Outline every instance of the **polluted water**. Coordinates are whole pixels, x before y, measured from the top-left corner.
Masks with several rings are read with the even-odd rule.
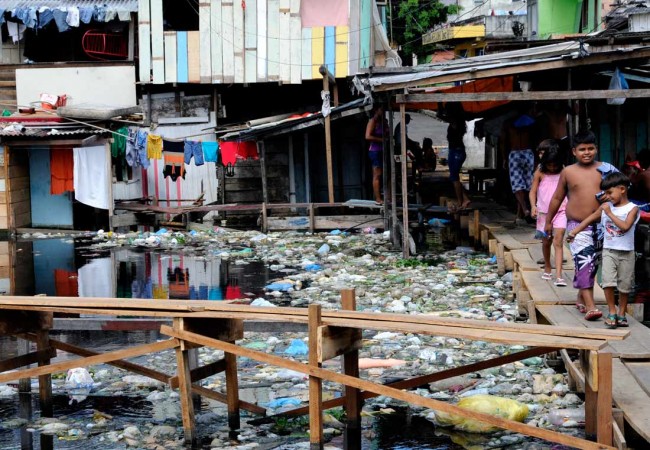
[[[340,289],[356,288],[357,310],[482,320],[509,323],[520,319],[511,291],[512,273],[498,276],[495,258],[445,239],[444,224],[435,224],[438,229],[426,250],[406,260],[392,247],[389,234],[369,228],[356,232],[317,233],[237,231],[220,228],[187,232],[160,230],[154,233],[93,233],[74,238],[39,234],[24,235],[10,243],[21,260],[13,295],[31,295],[168,299],[198,299],[273,307],[319,304],[325,309],[340,309]],[[179,394],[167,384],[108,365],[96,365],[82,371],[53,374],[54,418],[40,417],[37,380],[32,380],[30,395],[16,383],[0,384],[0,448],[111,449],[115,448],[184,449]],[[535,356],[526,360],[419,386],[414,392],[421,396],[455,404],[462,402],[493,408],[505,403],[519,415],[514,420],[584,438],[584,400],[569,388],[566,374],[556,360]],[[203,397],[195,403],[199,449],[309,449],[308,417],[283,417],[281,412],[308,405],[308,379],[302,374],[243,358],[238,358],[240,398],[267,409],[267,419],[242,410],[241,429],[229,431],[226,405]],[[474,423],[445,421],[435,411],[381,396],[365,400],[362,416],[362,449],[551,449],[553,444],[502,430],[476,430]],[[525,350],[523,346],[406,333],[365,331],[360,356],[361,378],[380,383],[390,383]],[[80,319],[61,318],[59,323],[75,330],[54,329],[52,338],[100,352],[165,339],[154,327],[143,331],[98,331],[96,317],[85,316]],[[301,362],[308,361],[306,333],[301,328],[279,332],[247,331],[238,345]],[[345,413],[340,407],[324,412],[325,449],[343,449]],[[172,350],[133,358],[128,361],[174,376],[176,358]],[[204,347],[195,352],[199,366],[221,360],[224,352]],[[205,388],[225,393],[223,372],[198,382]],[[20,342],[2,337],[0,347],[4,357],[18,355]],[[342,396],[342,386],[324,381],[323,400]],[[339,359],[324,362],[325,369],[340,370]],[[59,351],[57,360],[74,357]]]

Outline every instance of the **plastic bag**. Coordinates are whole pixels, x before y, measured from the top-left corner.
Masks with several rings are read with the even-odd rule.
[[[611,78],[609,86],[609,90],[627,90],[629,87],[627,82],[624,76],[620,72],[618,68],[616,68]],[[620,98],[615,98],[607,99],[607,105],[621,105],[625,103],[625,98],[624,97]]]
[[[511,399],[488,395],[477,395],[464,398],[456,405],[462,408],[503,418],[509,420],[523,422],[528,415],[529,410],[526,405]],[[441,426],[452,426],[458,430],[475,433],[489,433],[497,430],[500,428],[471,419],[436,411],[435,414],[437,424]]]
[[[68,370],[65,383],[68,388],[76,389],[85,388],[90,388],[93,386],[94,382],[89,372],[84,368],[74,368],[69,370]]]

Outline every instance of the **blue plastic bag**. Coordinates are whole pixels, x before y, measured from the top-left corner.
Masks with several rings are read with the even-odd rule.
[[[291,343],[287,348],[284,353],[288,355],[293,356],[308,355],[308,348],[307,344],[303,341],[299,339],[294,339]]]

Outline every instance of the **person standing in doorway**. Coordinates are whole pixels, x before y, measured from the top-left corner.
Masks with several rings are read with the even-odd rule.
[[[449,123],[447,131],[448,149],[448,158],[449,178],[453,185],[459,209],[464,209],[470,206],[471,201],[467,193],[460,180],[460,173],[462,166],[466,159],[466,151],[463,139],[467,129],[465,120],[460,117],[453,117]]]
[[[375,107],[373,115],[366,126],[365,139],[370,143],[369,148],[369,155],[372,166],[372,183],[375,202],[380,205],[383,204],[381,193],[381,180],[383,172],[383,153],[384,143],[388,133],[389,128],[388,123],[384,115],[384,107],[380,105]]]

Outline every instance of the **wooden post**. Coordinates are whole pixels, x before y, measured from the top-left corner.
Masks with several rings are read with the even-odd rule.
[[[329,203],[334,203],[333,169],[332,158],[331,131],[331,120],[329,114],[325,119],[325,132],[326,154],[327,173],[328,181],[328,197]],[[331,76],[326,66],[321,66],[319,70],[323,77],[323,89],[326,93],[330,93],[329,85],[330,81],[329,77]]]
[[[237,366],[237,355],[230,353],[225,353],[224,358],[226,366],[225,374],[226,382],[226,391],[228,415],[228,424],[231,431],[236,430],[240,428],[240,419],[238,387]]]
[[[262,185],[263,203],[269,203],[268,195],[267,176],[266,172],[265,155],[265,145],[263,140],[257,142],[257,147],[259,155],[261,172],[262,181]],[[225,189],[224,191],[224,199],[225,197]]]
[[[405,104],[400,104],[400,117],[401,161],[402,193],[402,209],[403,221],[402,248],[403,258],[409,258],[409,237],[408,206],[407,165],[406,132],[406,119]]]
[[[264,203],[262,203],[262,224],[261,228],[263,233],[266,233],[268,230],[268,216],[267,205],[264,201]]]
[[[313,203],[309,203],[308,209],[309,215],[309,230],[312,234],[313,233],[315,229],[314,209],[314,207]]]
[[[580,351],[580,363],[585,375],[585,432],[587,437],[595,437],[599,444],[612,445],[613,436],[612,393],[612,354],[604,351],[597,352],[589,351]]]
[[[361,411],[363,403],[359,389],[348,386],[345,386],[345,397],[346,425],[344,433],[344,450],[357,450],[361,449]],[[343,374],[359,378],[359,350],[353,350],[343,355]],[[341,293],[342,310],[356,311],[356,295],[354,289],[343,289]]]
[[[179,384],[181,411],[185,441],[186,443],[193,444],[196,440],[194,405],[192,399],[191,379],[188,353],[189,349],[185,341],[181,341],[180,346],[175,349],[177,361],[177,373]],[[184,323],[183,318],[173,318],[173,325],[175,331],[184,331]]]
[[[309,376],[309,412],[310,434],[310,450],[323,450],[322,398],[322,380],[315,376]],[[308,307],[309,321],[309,365],[318,368],[322,366],[318,358],[318,330],[321,325],[321,305],[313,304]]]
[[[46,417],[53,417],[52,392],[51,375],[49,374],[39,376],[39,395],[41,412],[41,416]],[[36,333],[36,343],[37,351],[42,351],[44,352],[49,349],[49,330],[38,330]],[[46,358],[38,361],[38,366],[45,366],[50,364],[50,359]]]
[[[473,232],[474,242],[475,248],[480,242],[480,214],[479,210],[474,210],[473,227]]]
[[[389,151],[387,156],[386,147],[386,141],[384,138],[383,147],[383,154],[384,163],[383,167],[384,195],[384,205],[390,206],[390,235],[392,244],[396,247],[400,244],[397,239],[397,228],[396,193],[395,148],[393,131],[394,129],[394,121],[390,98],[388,94],[387,101],[389,112],[388,116],[389,120],[388,139],[388,143]],[[390,179],[388,176],[387,169],[389,170]],[[391,195],[387,195],[389,191]]]

